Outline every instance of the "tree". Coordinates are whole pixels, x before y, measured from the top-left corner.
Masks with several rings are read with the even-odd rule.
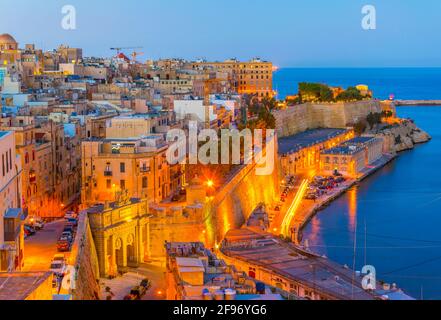
[[[336,98],[337,101],[351,101],[355,100],[358,101],[363,99],[365,97],[363,97],[358,89],[354,87],[349,87],[348,89],[343,92],[339,94]]]
[[[354,130],[356,134],[356,135],[360,135],[364,133],[367,127],[366,122],[362,120],[360,121],[358,121],[354,126]]]

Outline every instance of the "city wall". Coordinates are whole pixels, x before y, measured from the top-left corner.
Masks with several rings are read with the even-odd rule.
[[[369,113],[376,113],[381,112],[387,108],[394,108],[388,103],[384,103],[377,100],[366,101],[333,103],[308,103],[292,106],[284,110],[278,110],[273,112],[276,119],[276,129],[279,137],[284,137],[296,134],[309,129],[322,128],[343,128],[352,125],[362,119],[365,119]]]
[[[69,265],[73,265],[76,271],[75,289],[72,292],[74,300],[98,300],[100,290],[98,282],[99,276],[99,271],[98,258],[94,243],[87,213],[83,211],[80,215],[79,222],[75,239],[72,249],[69,261]]]
[[[254,164],[246,166],[218,191],[215,197],[210,201],[206,207],[206,220],[205,222],[210,241],[207,245],[214,245],[219,244],[230,229],[241,228],[254,210],[261,204],[272,205],[280,193],[280,165],[276,160],[275,169],[271,175],[261,176],[256,174],[256,168]]]

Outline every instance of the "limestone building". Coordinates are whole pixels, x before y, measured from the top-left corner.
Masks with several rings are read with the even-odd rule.
[[[372,165],[383,156],[383,139],[372,136],[362,136],[350,140],[340,145],[330,149],[322,151],[320,157],[320,166],[322,174],[333,174],[337,172],[352,178],[357,178],[371,165]]]
[[[0,272],[10,272],[22,269],[24,258],[24,245],[22,221],[26,212],[22,212],[21,199],[21,176],[22,172],[20,160],[16,153],[15,146],[15,137],[13,132],[0,132],[0,155],[1,159],[0,168]]]
[[[127,189],[129,196],[143,199],[147,199],[151,202],[160,202],[171,195],[173,189],[180,185],[183,174],[180,170],[178,165],[171,167],[168,163],[166,157],[167,145],[162,135],[150,135],[145,137],[131,138],[99,139],[89,139],[82,142],[82,203],[87,206],[106,201],[114,201],[116,193]]]
[[[191,62],[186,67],[195,70],[202,70],[207,69],[218,72],[223,72],[229,74],[229,79],[233,89],[240,94],[256,94],[259,98],[268,97],[273,97],[274,94],[272,84],[273,63],[261,60],[256,58],[248,62],[241,62],[235,59],[227,60],[223,62]]]
[[[104,277],[111,275],[117,275],[117,272],[127,267],[136,267],[140,263],[147,261],[150,255],[149,214],[147,200],[129,199],[127,192],[122,191],[118,193],[116,201],[93,206],[87,210],[91,229],[99,261],[100,275]]]

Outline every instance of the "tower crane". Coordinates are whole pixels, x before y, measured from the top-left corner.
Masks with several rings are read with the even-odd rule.
[[[117,54],[121,53],[122,50],[136,50],[144,48],[142,47],[116,47],[114,48],[110,48],[110,50],[115,51],[116,51]]]

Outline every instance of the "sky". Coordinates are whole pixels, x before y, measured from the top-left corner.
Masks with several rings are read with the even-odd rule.
[[[256,57],[272,61],[278,66],[287,67],[441,67],[441,0],[207,0],[0,0],[0,33],[11,33],[22,46],[27,43],[35,43],[40,49],[51,50],[64,43],[72,47],[82,47],[86,56],[112,56],[111,47],[143,47],[140,60],[163,58],[173,58],[220,60],[235,58],[246,60]],[[374,5],[376,9],[377,30],[364,30],[361,26],[363,5]],[[61,26],[63,15],[61,11],[64,5],[73,5],[76,10],[76,30],[64,30]]]

